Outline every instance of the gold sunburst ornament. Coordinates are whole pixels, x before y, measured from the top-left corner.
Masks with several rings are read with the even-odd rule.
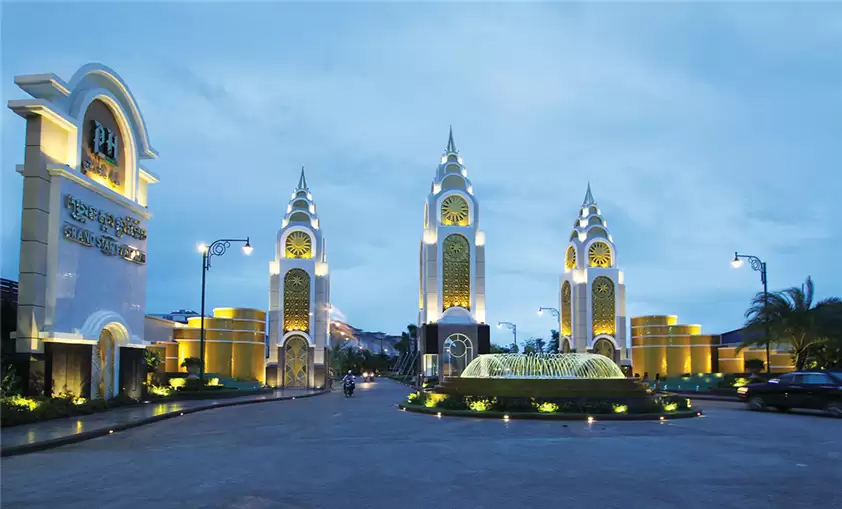
[[[312,254],[312,242],[310,237],[307,233],[300,231],[294,231],[287,236],[285,246],[287,258],[310,258]]]
[[[444,199],[441,210],[442,224],[446,226],[467,226],[469,223],[468,219],[469,211],[467,202],[461,196],[455,195],[451,195]]]
[[[594,242],[588,249],[589,266],[594,267],[611,267],[611,252],[609,246],[602,242]]]
[[[576,266],[576,252],[575,247],[569,246],[566,253],[565,268],[568,270],[574,269]]]

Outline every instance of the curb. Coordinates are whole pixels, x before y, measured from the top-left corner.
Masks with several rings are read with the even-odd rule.
[[[738,398],[740,397],[709,395],[711,394],[691,393],[672,393],[679,396],[686,397],[692,400],[720,401],[723,402],[733,402],[740,403],[743,401]]]
[[[700,409],[688,410],[671,413],[643,414],[599,414],[595,415],[583,414],[542,413],[508,412],[491,411],[485,412],[476,412],[468,410],[451,410],[421,407],[403,404],[396,405],[401,410],[429,415],[459,417],[489,418],[506,420],[506,416],[510,419],[534,420],[569,421],[587,421],[589,417],[593,417],[594,422],[603,421],[632,421],[655,420],[666,420],[699,417],[705,413]]]
[[[185,415],[212,409],[214,409],[260,403],[281,401],[314,397],[329,393],[330,388],[319,392],[297,396],[285,396],[281,397],[232,402],[224,402],[181,410],[141,419],[108,427],[101,428],[63,437],[34,443],[7,447],[0,449],[0,457],[9,457],[47,450],[109,435],[121,431]]]

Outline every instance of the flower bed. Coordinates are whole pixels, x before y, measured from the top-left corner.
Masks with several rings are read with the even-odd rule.
[[[701,411],[694,408],[688,398],[675,395],[653,395],[642,397],[606,399],[602,398],[566,398],[482,397],[451,395],[432,392],[414,392],[409,395],[406,402],[399,406],[404,409],[424,413],[461,416],[529,418],[580,419],[594,418],[607,419],[658,419],[662,417],[689,417],[701,415]]]
[[[89,401],[74,395],[69,394],[51,398],[47,397],[38,397],[32,398],[15,395],[3,396],[0,400],[0,426],[7,427],[66,417],[86,415],[124,406],[137,404],[139,402],[123,394],[109,400],[98,399]]]

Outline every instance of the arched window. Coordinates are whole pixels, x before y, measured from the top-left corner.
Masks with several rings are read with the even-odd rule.
[[[612,266],[612,255],[610,247],[604,242],[593,242],[588,249],[588,265],[591,267],[603,267],[607,268]]]
[[[289,222],[310,223],[310,218],[308,214],[304,212],[297,211],[290,214]]]
[[[449,336],[445,341],[443,349],[443,354],[444,362],[442,368],[443,376],[451,376],[453,377],[460,376],[467,366],[473,359],[473,348],[470,338],[462,334],[457,333]]]
[[[571,296],[571,286],[569,281],[565,281],[562,283],[561,312],[561,337],[572,337],[572,320],[571,305],[572,301]]]
[[[442,312],[451,307],[460,307],[470,310],[470,246],[467,239],[463,236],[458,234],[451,234],[443,241],[443,279]]]
[[[613,281],[609,278],[604,276],[599,276],[593,280],[591,289],[592,297],[592,332],[594,337],[601,335],[615,336],[615,289]]]
[[[576,250],[574,246],[569,246],[567,249],[565,259],[565,270],[571,270],[576,268]]]
[[[303,231],[293,231],[286,237],[285,244],[285,258],[293,258],[308,259],[312,257],[312,240],[309,234]]]
[[[458,195],[449,195],[442,201],[441,210],[441,223],[445,226],[466,226],[470,225],[469,208],[465,199]]]
[[[309,334],[310,312],[310,277],[303,269],[292,269],[285,274],[284,281],[284,310],[283,323],[284,333],[292,331],[301,331]]]

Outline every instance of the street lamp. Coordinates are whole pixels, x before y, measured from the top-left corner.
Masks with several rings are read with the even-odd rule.
[[[555,308],[549,307],[539,307],[538,312],[537,312],[539,316],[542,316],[544,311],[550,311],[550,312],[554,317],[559,318],[560,314],[559,310]]]
[[[253,249],[248,236],[246,239],[220,239],[215,241],[209,245],[199,244],[198,249],[203,254],[202,263],[203,267],[202,274],[202,282],[200,332],[200,389],[202,389],[204,384],[205,362],[205,307],[206,285],[206,274],[211,265],[211,260],[213,256],[221,256],[226,253],[232,242],[246,242],[242,248],[245,255],[252,255]]]
[[[761,281],[763,285],[764,303],[764,314],[765,336],[766,350],[767,360],[766,364],[767,368],[767,373],[771,373],[770,342],[770,331],[768,311],[768,296],[767,273],[766,263],[762,261],[757,257],[752,255],[745,255],[735,252],[735,256],[731,263],[732,268],[740,268],[744,264],[743,259],[747,259],[751,267],[754,271],[759,271],[761,276]]]
[[[512,330],[513,334],[514,342],[515,346],[517,345],[517,341],[516,324],[509,322],[504,321],[502,322],[498,322],[497,324],[497,328],[501,328],[505,326],[511,330]]]

